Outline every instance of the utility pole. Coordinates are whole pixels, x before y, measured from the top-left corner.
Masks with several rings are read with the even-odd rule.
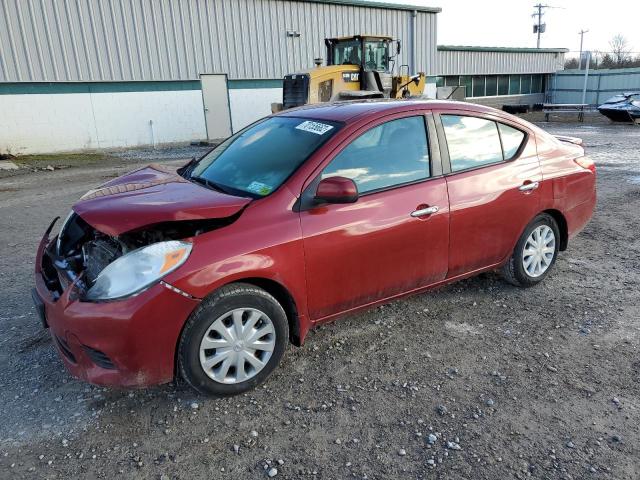
[[[579,65],[579,69],[583,68],[582,67],[582,62],[583,42],[583,37],[585,33],[589,32],[589,30],[585,30],[583,29],[579,32],[580,36],[580,46]]]
[[[542,23],[542,18],[544,14],[544,9],[549,7],[545,5],[539,3],[533,7],[537,10],[531,17],[537,17],[537,21],[535,25],[533,30],[537,35],[537,48],[540,48],[540,38],[541,34],[546,30],[546,25]]]
[[[540,47],[541,34],[546,32],[546,24],[542,22],[542,18],[547,8],[558,9],[562,9],[565,7],[558,7],[539,3],[534,6],[535,11],[531,16],[535,18],[537,17],[537,20],[533,27],[533,33],[537,35],[537,48],[541,48]]]
[[[586,50],[585,54],[586,58],[586,64],[585,68],[584,81],[582,95],[582,104],[584,105],[586,102],[586,97],[588,81],[590,62],[591,56],[591,52]]]

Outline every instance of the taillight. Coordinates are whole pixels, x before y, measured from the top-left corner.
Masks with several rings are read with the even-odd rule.
[[[588,157],[585,156],[574,159],[574,162],[581,167],[594,173],[596,172],[596,170],[595,163]]]

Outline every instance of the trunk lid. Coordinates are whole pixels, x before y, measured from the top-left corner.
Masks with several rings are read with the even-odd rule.
[[[197,220],[224,218],[234,215],[251,202],[250,198],[238,197],[212,190],[184,179],[173,168],[166,168],[159,165],[150,165],[110,181],[95,189],[88,192],[73,206],[73,210],[89,224],[96,229],[109,235],[117,236],[130,231],[157,224],[174,221]]]

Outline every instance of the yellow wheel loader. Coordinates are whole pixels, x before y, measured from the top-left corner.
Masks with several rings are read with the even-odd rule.
[[[386,36],[366,35],[355,36],[325,39],[327,55],[327,66],[321,66],[323,59],[314,59],[316,67],[302,72],[285,75],[283,83],[283,103],[271,104],[273,112],[303,105],[332,101],[377,98],[404,98],[423,94],[426,75],[422,72],[409,76],[408,66],[399,66],[399,73],[395,73],[395,60],[399,55],[401,46],[399,41]],[[406,74],[402,74],[403,67],[406,67]],[[393,54],[389,51],[395,46]]]

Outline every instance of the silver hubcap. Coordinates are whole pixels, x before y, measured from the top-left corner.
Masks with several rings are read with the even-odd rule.
[[[275,330],[272,322],[266,314],[256,309],[250,308],[239,308],[222,315],[213,322],[203,337],[200,346],[200,362],[204,371],[210,378],[219,383],[232,384],[243,382],[253,377],[263,369],[268,362],[275,347]]]
[[[534,277],[539,277],[548,269],[551,264],[555,254],[556,239],[553,231],[548,225],[542,225],[535,228],[528,237],[523,249],[523,266],[529,276]]]

